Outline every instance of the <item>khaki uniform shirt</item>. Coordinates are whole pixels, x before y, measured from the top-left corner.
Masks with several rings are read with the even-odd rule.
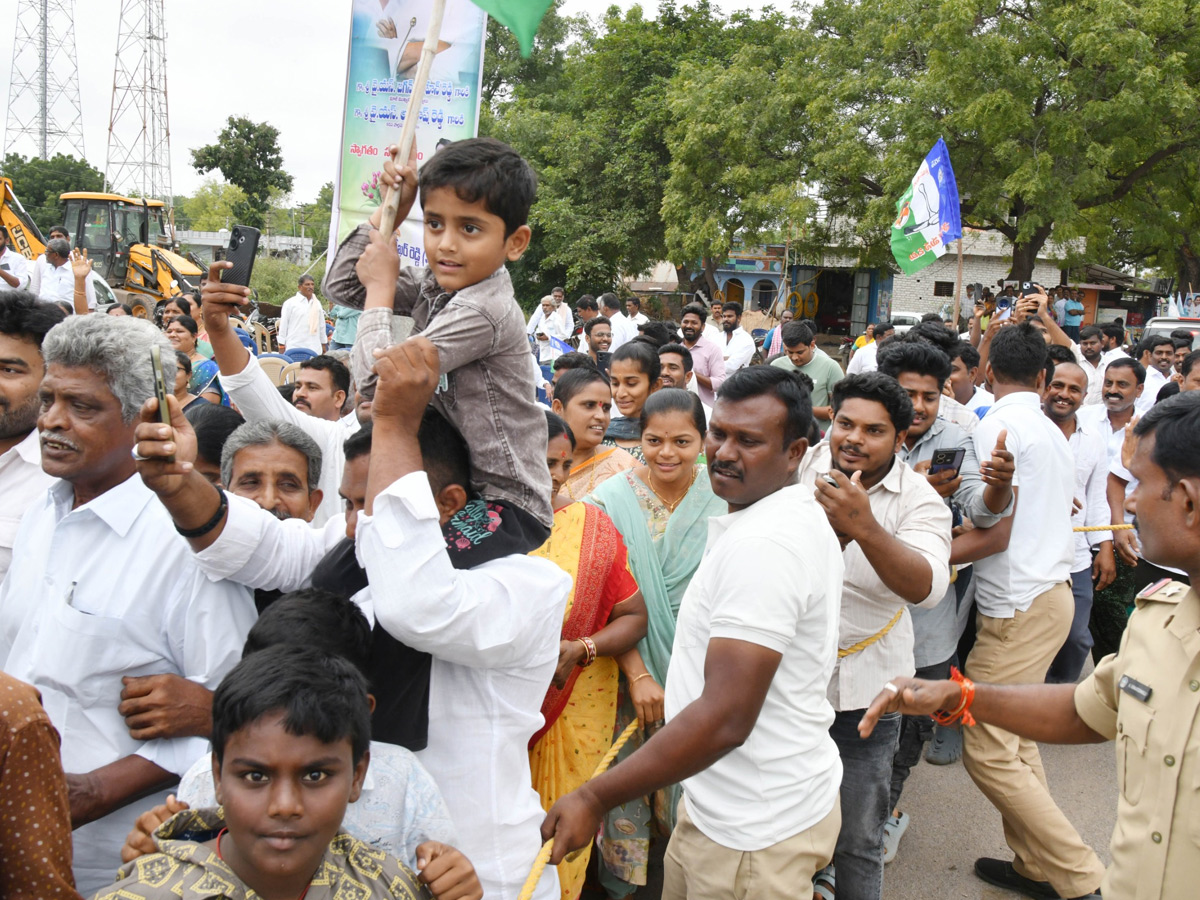
[[[1076,687],[1075,704],[1081,719],[1096,732],[1116,742],[1119,795],[1117,819],[1110,845],[1112,860],[1100,889],[1106,900],[1197,897],[1200,892],[1200,627],[1200,595],[1174,581],[1148,596],[1139,596],[1118,652],[1103,659],[1089,678]]]

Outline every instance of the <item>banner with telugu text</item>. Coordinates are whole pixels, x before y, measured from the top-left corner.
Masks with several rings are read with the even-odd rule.
[[[352,0],[352,25],[348,58],[345,105],[337,176],[335,180],[330,251],[382,204],[384,189],[380,180],[386,147],[399,141],[430,14],[429,0]],[[437,53],[433,62],[416,131],[418,166],[445,143],[477,136],[487,15],[469,0],[447,0]],[[401,227],[398,245],[403,264],[426,265],[419,200]]]

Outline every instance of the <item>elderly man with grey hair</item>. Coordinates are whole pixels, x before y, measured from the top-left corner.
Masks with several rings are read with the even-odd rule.
[[[46,370],[40,389],[39,431],[43,471],[55,479],[42,498],[31,505],[20,523],[8,576],[0,590],[0,668],[36,687],[59,734],[74,831],[74,869],[77,889],[87,897],[112,881],[123,841],[142,807],[132,801],[165,802],[165,790],[208,748],[204,737],[156,739],[153,721],[131,732],[120,710],[125,677],[175,674],[198,686],[213,688],[235,663],[255,615],[251,591],[226,581],[212,581],[197,568],[191,551],[160,502],[136,474],[134,430],[154,385],[150,349],[159,346],[170,384],[175,366],[171,346],[151,324],[132,318],[73,316],[51,329],[42,343]],[[165,704],[168,715],[185,716],[187,703]],[[159,689],[154,679],[141,679],[152,692]]]
[[[316,442],[298,426],[287,422],[266,420],[246,423],[235,430],[226,441],[221,454],[222,481],[232,493],[251,499],[281,520],[296,518],[311,522],[324,495],[319,487],[322,465],[322,452]]]
[[[70,243],[65,239],[60,237],[49,240],[43,255],[32,264],[30,289],[41,300],[48,302],[65,302],[78,313],[90,312],[97,305],[90,260],[77,252],[73,261]]]

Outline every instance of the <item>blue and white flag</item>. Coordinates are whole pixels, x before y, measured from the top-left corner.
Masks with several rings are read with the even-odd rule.
[[[897,217],[892,226],[891,245],[894,257],[905,274],[914,274],[945,254],[950,243],[962,237],[959,196],[955,177],[944,140],[940,138],[924,160],[897,204]]]

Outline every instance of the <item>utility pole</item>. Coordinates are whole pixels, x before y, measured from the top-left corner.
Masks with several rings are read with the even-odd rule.
[[[172,204],[168,102],[165,43],[164,0],[122,0],[114,73],[105,170],[106,190],[162,200],[169,208]]]
[[[84,155],[83,125],[74,26],[74,0],[19,0],[11,61],[11,75],[3,152],[27,153],[31,156],[47,160],[58,151],[77,158]]]

